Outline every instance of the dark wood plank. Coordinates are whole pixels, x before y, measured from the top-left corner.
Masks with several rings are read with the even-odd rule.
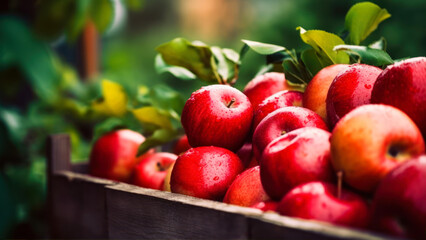
[[[246,239],[248,231],[247,219],[246,216],[252,214],[260,214],[261,212],[255,209],[245,209],[246,215],[240,214],[242,208],[218,202],[200,199],[177,194],[142,188],[126,184],[120,184],[107,187],[107,203],[108,215],[109,237],[116,239],[225,239]]]
[[[303,220],[289,217],[281,216],[275,213],[266,213],[260,216],[250,216],[250,239],[315,239],[321,240],[325,239],[346,240],[352,239],[377,240],[390,239],[389,237],[369,232],[356,230],[343,227],[338,227],[334,225],[320,222]]]
[[[77,239],[88,238],[95,239],[97,238],[104,239],[108,238],[107,221],[107,216],[105,186],[117,184],[116,182],[107,180],[100,179],[81,174],[70,172],[56,172],[52,179],[52,196],[51,215],[52,221],[51,223],[52,237],[57,238],[79,238]]]
[[[75,163],[71,165],[71,171],[77,173],[85,174],[89,174],[89,166],[88,162],[83,162],[81,163]]]

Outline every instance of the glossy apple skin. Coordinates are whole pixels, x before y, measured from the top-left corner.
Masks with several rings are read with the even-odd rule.
[[[320,70],[313,78],[308,84],[303,95],[303,107],[307,108],[317,113],[327,124],[326,102],[327,94],[330,86],[332,82],[337,75],[339,73],[348,67],[350,65],[344,64],[335,64],[326,67]]]
[[[167,169],[171,167],[176,160],[177,159],[177,155],[171,153],[163,152],[157,152],[149,155],[142,159],[135,167],[132,178],[132,182],[133,184],[141,187],[154,189],[161,190],[163,189],[164,181],[167,174]]]
[[[280,108],[284,107],[293,106],[297,106],[301,107],[302,103],[303,93],[296,91],[291,91],[285,90],[276,93],[267,98],[259,104],[257,108],[254,112],[253,129],[257,129],[256,128],[262,119],[263,120],[267,115]]]
[[[250,142],[246,142],[236,153],[243,163],[246,169],[249,168],[251,168],[258,165],[258,161],[254,156],[252,148],[252,143]]]
[[[247,169],[236,177],[235,179],[228,189],[223,200],[224,203],[232,204],[242,206],[249,207],[258,202],[265,201],[270,199],[268,195],[264,191],[260,178],[260,166],[256,166],[249,169]]]
[[[426,156],[424,155],[405,162],[395,168],[382,180],[375,193],[373,201],[373,217],[372,222],[375,229],[390,234],[406,238],[422,239],[426,239]]]
[[[259,104],[268,97],[280,91],[285,90],[292,90],[293,88],[287,84],[284,73],[273,72],[269,72],[258,76],[251,80],[244,88],[243,92],[250,100],[254,109],[256,109]]]
[[[342,188],[340,200],[337,196],[337,187],[331,183],[319,182],[310,182],[297,186],[285,195],[279,203],[277,208],[277,212],[282,215],[326,222],[334,224],[357,228],[366,228],[369,222],[369,209],[365,201],[359,196]]]
[[[181,119],[182,125],[188,138],[189,145],[194,147],[205,146],[214,146],[226,148],[232,151],[238,150],[243,144],[251,129],[253,114],[253,110],[249,99],[240,91],[232,87],[224,85],[211,85],[202,88],[193,93],[184,106]]]
[[[335,126],[339,119],[356,107],[366,104],[369,104],[371,100],[371,93],[375,82],[378,76],[383,71],[378,67],[362,64],[354,64],[349,66],[338,74],[330,85],[326,100],[326,108],[328,123],[331,129]]]
[[[254,208],[259,209],[265,212],[270,211],[276,212],[276,210],[278,206],[278,202],[270,200],[268,201],[264,201],[256,203],[251,206],[251,208]]]
[[[127,129],[123,129],[110,132],[102,136],[96,141],[91,150],[89,164],[89,171],[91,175],[102,178],[119,181],[129,182],[131,175],[136,164],[144,157],[153,152],[153,150],[151,150],[147,153],[139,157],[136,157],[139,145],[143,143],[145,139],[140,133]]]
[[[173,148],[173,152],[174,154],[179,155],[191,148],[191,146],[189,144],[188,139],[186,135],[182,135],[184,136],[180,137]]]
[[[255,130],[253,136],[252,142],[253,146],[253,150],[255,157],[259,160],[264,149],[271,141],[279,137],[284,134],[296,129],[304,127],[316,127],[321,129],[328,130],[328,127],[318,114],[308,109],[300,107],[285,107],[276,110],[263,119],[259,124]]]
[[[372,193],[376,188],[381,179],[392,169],[404,161],[424,153],[425,150],[424,141],[419,130],[413,121],[403,112],[391,106],[375,104],[361,106],[355,109],[342,118],[337,124],[333,131],[330,139],[332,158],[332,163],[336,171],[343,171],[343,178],[346,183],[357,189],[367,193]]]
[[[389,66],[381,73],[373,87],[371,102],[374,103],[381,103],[394,106],[407,114],[415,122],[422,132],[423,136],[426,137],[426,57],[418,57],[402,61]]]
[[[269,196],[273,199],[278,201],[289,191],[300,184],[313,181],[321,181],[334,182],[335,176],[330,160],[330,145],[329,141],[330,133],[322,129],[310,127],[305,127],[290,132],[272,141],[264,150],[260,163],[262,185]]]
[[[238,174],[239,174],[245,169],[241,161],[236,154],[226,149],[218,147],[211,146],[209,147],[203,147],[191,148],[183,154],[179,156],[173,168],[170,183],[172,192],[206,199],[222,201],[223,198],[227,190]]]

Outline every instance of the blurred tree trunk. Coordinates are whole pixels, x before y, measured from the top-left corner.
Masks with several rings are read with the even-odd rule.
[[[206,41],[219,40],[225,40],[229,41],[238,36],[238,32],[240,25],[242,2],[241,0],[179,0],[178,7],[183,33],[185,36],[189,36]]]
[[[99,48],[98,43],[99,45],[99,39],[95,24],[89,20],[86,25],[81,35],[80,42],[81,59],[80,60],[80,74],[83,79],[88,80],[95,78],[99,72],[99,54],[98,50]]]

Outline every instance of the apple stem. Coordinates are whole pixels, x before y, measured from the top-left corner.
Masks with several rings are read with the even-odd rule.
[[[229,109],[232,105],[236,100],[235,98],[234,98],[233,97],[227,106]]]
[[[160,162],[157,162],[157,166],[158,170],[163,171],[167,170],[161,166],[163,165],[160,164]]]
[[[337,172],[337,198],[340,199],[341,197],[342,186],[343,170],[342,172],[341,170]]]

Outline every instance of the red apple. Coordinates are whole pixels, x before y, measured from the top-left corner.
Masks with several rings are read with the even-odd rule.
[[[184,136],[180,137],[174,146],[173,151],[174,154],[179,155],[191,148],[191,146],[189,144],[188,139],[186,135],[182,135]]]
[[[330,160],[330,145],[329,141],[330,133],[322,129],[311,127],[305,127],[290,132],[274,140],[267,146],[263,152],[260,163],[261,177],[262,184],[265,190],[270,197],[275,200],[279,200],[290,190],[300,184],[313,181],[334,181],[334,172]]]
[[[375,229],[391,234],[405,238],[426,239],[426,156],[424,155],[405,162],[396,167],[388,174],[384,178],[379,185],[375,193],[373,203],[373,218],[372,222]]]
[[[278,202],[270,200],[268,201],[264,201],[256,203],[251,206],[251,208],[254,208],[259,209],[265,212],[267,211],[271,211],[275,212],[278,206]]]
[[[396,107],[404,112],[415,122],[422,132],[423,136],[426,137],[426,57],[418,57],[402,61],[389,66],[381,73],[374,85],[371,98],[371,103],[382,103]]]
[[[188,138],[189,144],[194,147],[205,146],[214,146],[226,148],[233,151],[238,150],[243,144],[251,129],[253,114],[253,110],[249,99],[242,93],[238,90],[232,87],[224,85],[211,85],[202,88],[193,93],[186,103],[183,110],[181,119],[182,125]]]
[[[424,141],[420,132],[416,125],[406,114],[394,107],[385,105],[364,105],[355,109],[343,117],[337,124],[334,129],[330,140],[331,144],[332,163],[336,171],[343,171],[343,178],[346,183],[359,190],[369,193],[373,192],[382,178],[393,168],[402,162],[424,153],[425,149]]]
[[[252,143],[250,142],[246,142],[236,153],[243,163],[243,164],[245,167],[246,168],[250,168],[259,165],[258,162],[258,161],[254,156],[252,148]]]
[[[157,152],[149,155],[142,159],[136,166],[133,173],[132,182],[135,185],[142,187],[154,189],[161,190],[163,189],[164,181],[167,174],[167,169],[171,167],[176,160],[177,159],[177,155],[171,153],[161,152]]]
[[[362,64],[353,64],[342,71],[337,75],[331,84],[326,99],[326,109],[329,127],[333,128],[339,119],[353,109],[359,106],[370,103],[372,89],[377,77],[382,71],[380,68],[373,66]]]
[[[340,197],[337,196],[337,187],[331,183],[319,182],[310,182],[297,186],[285,195],[279,203],[276,211],[282,215],[300,218],[320,221],[357,228],[366,228],[369,222],[369,210],[365,201],[359,196],[342,188]]]
[[[328,91],[330,86],[336,75],[348,67],[350,65],[344,64],[335,64],[326,67],[319,71],[314,77],[308,84],[303,95],[303,107],[307,108],[317,113],[327,123],[326,104],[326,100]]]
[[[91,175],[98,177],[119,181],[127,182],[129,181],[134,168],[138,161],[154,151],[152,150],[138,158],[136,157],[139,145],[143,143],[145,139],[140,133],[127,129],[123,129],[110,132],[102,136],[96,141],[91,150],[89,164],[89,171]]]
[[[224,198],[223,202],[236,205],[249,207],[258,202],[269,200],[269,196],[265,192],[262,186],[260,178],[260,170],[259,166],[256,166],[246,170],[237,176],[233,182],[228,189]]]
[[[259,124],[255,130],[253,136],[253,150],[255,157],[259,160],[264,149],[271,141],[286,133],[299,128],[306,127],[315,127],[323,129],[328,131],[328,129],[325,123],[318,114],[308,109],[300,107],[285,107],[276,110],[263,119]]]
[[[267,98],[260,103],[257,108],[254,112],[253,129],[256,129],[261,120],[265,118],[268,114],[280,108],[284,107],[293,106],[297,106],[302,107],[302,99],[303,95],[301,92],[284,90],[276,93]]]
[[[172,192],[207,199],[221,201],[227,190],[238,174],[244,170],[244,167],[241,161],[236,154],[226,149],[218,147],[211,146],[209,147],[202,147],[192,148],[179,156],[173,168],[170,183]]]
[[[285,90],[294,90],[286,81],[284,73],[273,72],[269,72],[258,76],[251,80],[245,87],[243,92],[250,100],[254,109],[256,109],[259,104],[268,97],[280,91]]]

